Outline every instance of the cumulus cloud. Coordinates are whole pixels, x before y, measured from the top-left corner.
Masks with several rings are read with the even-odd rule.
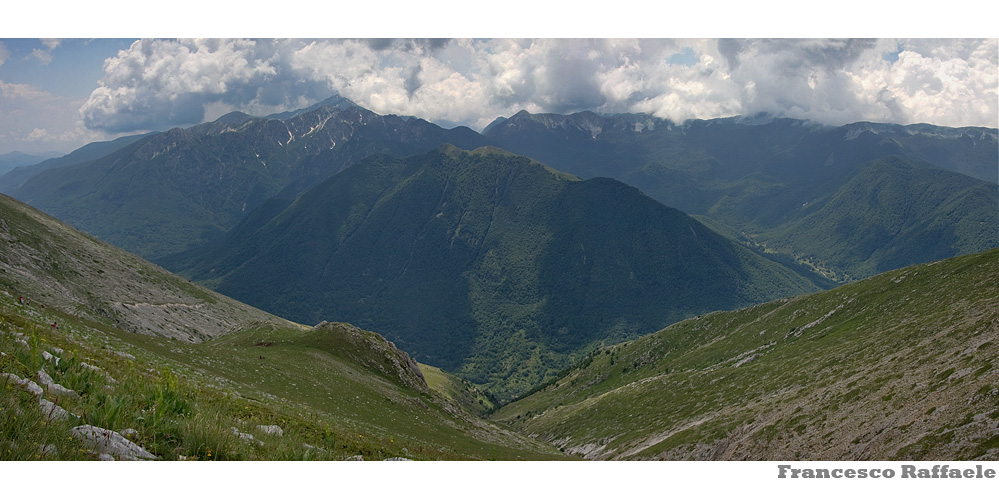
[[[190,40],[140,40],[106,61],[104,67],[105,75],[80,110],[81,116],[88,127],[114,132],[147,129],[158,129],[201,122],[205,117],[205,105],[242,110],[255,114],[264,114],[310,104],[329,96],[330,90],[321,82],[302,79],[287,67],[292,60],[288,42],[268,40],[238,40],[194,39]]]
[[[646,112],[677,121],[763,112],[836,124],[865,120],[905,123],[924,122],[953,126],[980,125],[997,127],[997,40],[822,40],[508,39],[476,40],[456,39],[214,40],[141,40],[106,61],[102,80],[79,111],[84,124],[94,129],[114,132],[154,129],[193,124],[234,109],[258,115],[304,107],[336,92],[376,112],[415,115],[439,122],[481,128],[498,116],[508,116],[519,111],[568,113],[590,109],[602,112]]]
[[[0,66],[2,66],[10,56],[10,53],[6,46],[3,42],[0,42]]]

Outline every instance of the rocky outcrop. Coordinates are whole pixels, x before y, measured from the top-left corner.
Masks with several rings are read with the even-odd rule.
[[[39,401],[40,410],[50,421],[67,420],[75,416],[56,404],[44,398],[40,398]]]
[[[236,427],[231,428],[232,433],[238,437],[242,441],[260,446],[264,446],[263,442],[255,438],[252,434],[248,433],[242,432]]]
[[[16,375],[11,373],[1,373],[0,377],[5,378],[23,390],[28,392],[40,398],[43,396],[43,388],[29,379],[23,379]]]
[[[126,438],[117,432],[90,425],[75,426],[71,431],[74,437],[82,439],[96,452],[100,454],[108,454],[120,460],[153,460],[159,458]]]
[[[406,386],[422,391],[428,390],[427,383],[415,360],[407,353],[397,348],[395,344],[376,333],[363,330],[349,323],[332,323],[324,321],[314,327],[313,332],[322,333],[323,344],[336,348],[338,354],[345,355],[361,365],[375,370],[392,379],[397,380]]]
[[[62,359],[46,351],[43,351],[42,354],[43,359],[47,362],[54,362],[54,363],[57,367],[60,361]]]
[[[44,387],[46,391],[55,395],[58,397],[73,398],[79,398],[80,396],[76,391],[67,388],[55,382],[44,370],[40,370],[35,374],[40,384]]]
[[[283,431],[281,427],[277,425],[259,425],[255,428],[260,432],[266,435],[270,435],[279,437],[283,437]]]

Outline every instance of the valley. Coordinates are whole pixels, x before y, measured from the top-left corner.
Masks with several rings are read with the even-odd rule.
[[[0,179],[0,188],[35,207],[0,197],[0,390],[0,457],[13,460],[135,458],[87,444],[80,427],[112,431],[160,460],[744,460],[995,460],[999,455],[999,372],[994,364],[999,304],[999,196],[995,129],[859,123],[836,127],[763,114],[677,123],[640,114],[515,114],[477,132],[465,127],[446,129],[415,117],[377,114],[338,96],[304,109],[262,117],[233,112],[208,123],[92,144],[65,156],[15,168]]]

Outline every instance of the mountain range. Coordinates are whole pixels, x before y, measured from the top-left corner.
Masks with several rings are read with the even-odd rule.
[[[212,122],[185,129],[177,128],[159,133],[108,143],[106,148],[117,148],[102,157],[66,166],[49,167],[31,177],[13,191],[12,195],[104,240],[144,257],[155,258],[182,251],[222,235],[262,202],[273,197],[292,197],[307,187],[374,153],[402,155],[424,152],[445,143],[476,147],[484,144],[479,135],[466,127],[446,130],[420,119],[377,115],[343,99],[334,99],[326,104],[281,118],[254,118],[241,113],[230,113]]]
[[[987,128],[865,123],[831,126],[800,120],[759,115],[676,123],[644,114],[599,115],[588,111],[569,115],[521,113],[497,120],[479,134],[467,128],[444,129],[417,118],[372,113],[338,96],[301,110],[264,117],[233,113],[202,125],[86,146],[63,158],[18,169],[0,179],[0,190],[127,250],[154,260],[208,243],[231,229],[268,198],[290,199],[350,165],[376,152],[402,157],[422,153],[448,143],[464,149],[493,145],[582,178],[611,177],[638,188],[654,199],[693,216],[717,232],[750,246],[787,265],[805,267],[827,285],[860,279],[888,269],[986,249],[999,244],[997,130]],[[799,235],[801,226],[827,228],[846,220],[864,229],[854,235],[864,252],[844,252],[838,245]],[[879,183],[890,184],[898,196],[869,198],[859,210],[842,202],[854,195],[858,180],[891,156],[896,166],[877,174]],[[927,217],[944,217],[958,229],[922,230]],[[910,170],[939,188],[927,193],[906,179]],[[878,213],[899,214],[888,224]],[[949,210],[959,205],[971,211]]]
[[[519,113],[508,119],[499,120],[482,131],[495,145],[581,177],[608,176],[638,187],[650,197],[693,216],[723,234],[791,261],[801,263],[837,282],[848,282],[894,268],[999,246],[999,195],[999,143],[996,129],[857,123],[836,127],[800,120],[760,115],[676,123],[646,115],[632,114],[605,116],[590,112],[562,115]],[[828,239],[801,235],[802,229],[833,230],[840,224],[838,236],[850,231],[851,243],[865,249],[850,253]],[[844,201],[856,198],[858,187],[875,176],[878,187],[891,189],[892,196],[871,196],[856,205]],[[939,217],[948,221],[931,232],[920,226]],[[882,213],[893,213],[893,220],[886,222]],[[884,167],[884,159],[890,157],[892,167]]]
[[[62,154],[55,152],[44,153],[40,155],[28,154],[18,151],[14,151],[0,155],[0,176],[15,168],[34,164],[50,158],[62,156]]]

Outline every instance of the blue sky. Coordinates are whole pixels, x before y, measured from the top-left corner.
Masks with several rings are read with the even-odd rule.
[[[241,29],[206,27],[206,22],[229,18],[195,2],[164,13],[158,26],[147,15],[138,26],[123,21],[127,34],[211,34],[207,39],[143,38],[89,38],[80,35],[80,23],[23,28],[15,16],[0,22],[0,32],[25,37],[0,39],[0,154],[15,150],[31,153],[53,150],[67,152],[86,143],[127,134],[191,125],[236,110],[261,115],[303,107],[338,93],[378,113],[416,115],[445,126],[466,125],[479,130],[498,116],[510,116],[518,111],[570,113],[589,109],[607,113],[642,112],[677,121],[763,112],[833,124],[862,121],[996,127],[999,114],[997,38],[812,38],[813,28],[806,39],[688,37],[691,24],[695,33],[745,35],[737,3],[727,24],[692,22],[692,12],[673,8],[660,14],[621,19],[621,12],[592,12],[581,18],[601,21],[590,25],[538,8],[530,19],[558,19],[578,28],[542,38],[426,38],[426,34],[492,35],[496,27],[517,21],[500,11],[492,25],[442,29],[434,24],[412,33],[428,13],[402,3],[393,26],[370,21],[371,10],[336,12],[342,15],[282,17],[281,11],[273,14],[282,27],[271,33],[268,15],[255,21],[256,38],[241,38]],[[898,31],[905,21],[892,11],[881,16],[881,32]],[[784,33],[780,24],[769,23],[762,31]],[[71,3],[67,18],[87,12]],[[960,33],[990,33],[964,25]],[[321,38],[273,38],[298,33]],[[640,20],[637,30],[614,28]],[[884,29],[887,18],[894,18],[896,29]],[[383,38],[396,33],[424,38]],[[34,34],[69,38],[45,39],[28,37]],[[341,38],[361,34],[375,39]],[[397,24],[411,16],[419,22]],[[667,32],[680,38],[660,38]]]

